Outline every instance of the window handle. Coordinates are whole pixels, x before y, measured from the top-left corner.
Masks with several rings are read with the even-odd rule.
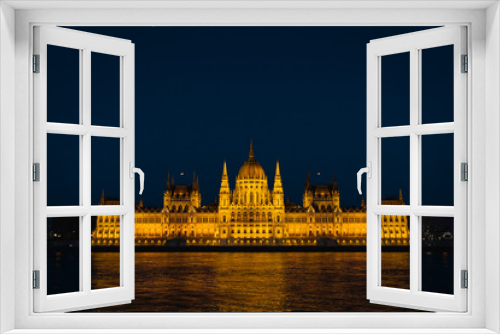
[[[361,168],[357,173],[357,188],[360,195],[362,194],[361,188],[361,184],[362,180],[361,178],[363,173],[365,173],[367,174],[367,178],[371,178],[371,162],[368,162],[368,166],[364,168]]]
[[[134,179],[134,173],[135,173],[139,174],[140,180],[140,189],[139,194],[142,195],[144,188],[144,181],[145,175],[143,171],[139,168],[135,168],[133,162],[130,162],[129,164],[130,178],[133,179]]]

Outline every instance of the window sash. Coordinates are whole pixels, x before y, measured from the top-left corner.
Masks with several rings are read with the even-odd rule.
[[[40,54],[40,72],[33,74],[34,92],[34,161],[40,163],[40,181],[34,184],[34,270],[40,270],[40,289],[33,289],[35,312],[62,311],[69,311],[131,302],[134,296],[134,180],[129,177],[130,164],[134,159],[134,46],[130,41],[91,34],[68,29],[43,26],[37,26],[34,30],[34,54]],[[80,50],[80,124],[47,123],[47,45],[52,45]],[[80,291],[54,295],[47,295],[47,231],[46,226],[48,217],[80,217],[79,248],[79,279]],[[79,188],[80,206],[47,206],[47,134],[79,135],[79,164],[80,176]],[[91,290],[91,217],[104,214],[121,216],[120,251],[120,286],[115,288]],[[91,52],[96,52],[120,56],[120,127],[91,126]],[[91,205],[91,137],[103,137],[120,138],[120,205],[116,206],[107,205],[99,206]]]
[[[467,113],[467,76],[460,72],[461,54],[467,54],[465,39],[466,35],[466,27],[452,26],[396,36],[372,41],[367,45],[367,161],[372,167],[372,177],[367,179],[367,297],[374,303],[427,310],[440,310],[465,312],[467,308],[467,289],[461,289],[460,270],[467,269],[467,182],[460,182],[460,164],[467,161]],[[454,217],[454,295],[448,295],[419,291],[421,283],[421,241],[420,220],[422,216]],[[420,68],[421,50],[446,45],[454,45],[454,123],[421,124],[421,95]],[[421,135],[454,133],[454,206],[421,206]],[[381,287],[381,216],[393,214],[410,216],[410,290]],[[409,126],[381,127],[381,56],[410,52],[410,122]],[[382,205],[381,190],[381,138],[404,136],[410,137],[410,205],[401,206],[389,205]]]

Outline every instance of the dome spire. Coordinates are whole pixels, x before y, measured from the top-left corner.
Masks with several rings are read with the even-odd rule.
[[[251,139],[250,144],[249,161],[251,162],[255,162],[255,155],[253,149],[253,139],[252,141]]]

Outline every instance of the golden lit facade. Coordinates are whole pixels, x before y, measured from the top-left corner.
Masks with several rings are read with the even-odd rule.
[[[288,245],[361,246],[366,244],[366,207],[363,200],[361,207],[341,207],[339,193],[336,180],[328,185],[311,185],[309,178],[306,182],[302,206],[284,201],[284,193],[279,164],[276,164],[273,188],[269,188],[268,179],[261,165],[256,161],[254,152],[251,146],[248,160],[241,167],[236,178],[235,188],[231,190],[225,161],[224,163],[218,201],[202,207],[198,180],[195,176],[191,185],[175,185],[174,179],[168,179],[162,208],[145,208],[141,202],[136,208],[135,223],[135,237],[137,246],[224,245]],[[388,246],[404,246],[409,244],[409,234],[407,216],[382,216],[382,244]],[[92,237],[92,244],[105,246],[119,244],[119,216],[99,216]],[[385,204],[404,205],[401,192],[398,199],[383,202]],[[103,194],[100,204],[108,204]]]

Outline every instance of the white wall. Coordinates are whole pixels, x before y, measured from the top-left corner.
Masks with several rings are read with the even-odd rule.
[[[15,166],[15,107],[14,103],[15,91],[14,79],[15,61],[15,10],[4,3],[0,3],[0,122],[0,221],[7,222],[0,225],[0,253],[10,253],[14,247],[15,207],[14,203],[15,195],[15,180],[14,176]],[[0,259],[0,333],[14,328],[14,302],[15,298],[14,291],[15,282],[14,277],[15,270],[13,257],[2,257]]]

